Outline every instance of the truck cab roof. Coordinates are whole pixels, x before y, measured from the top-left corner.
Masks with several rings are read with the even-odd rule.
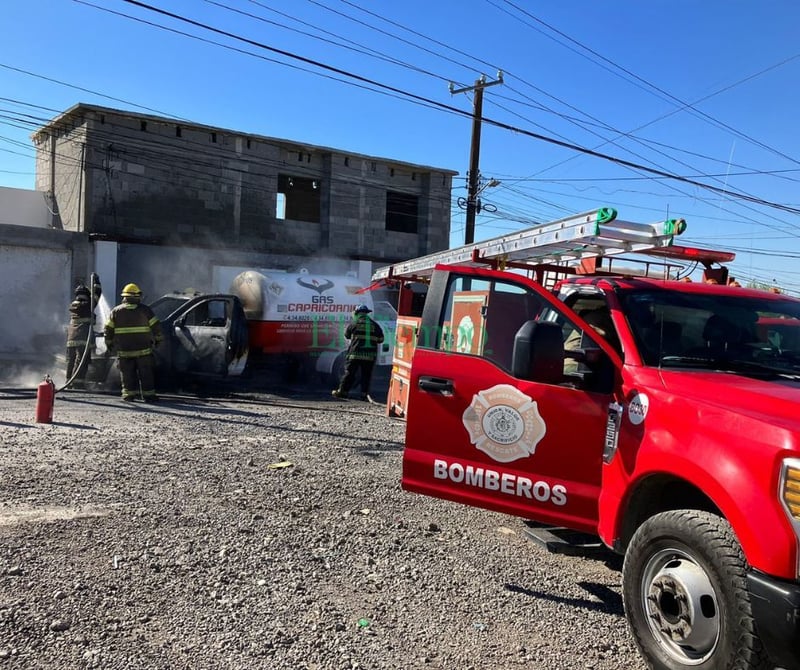
[[[727,296],[737,296],[743,298],[756,298],[762,300],[789,300],[793,301],[798,299],[784,294],[778,294],[763,290],[707,283],[625,275],[595,275],[573,276],[560,280],[556,285],[556,290],[560,291],[569,287],[594,286],[609,291],[663,290],[681,293],[701,294]]]

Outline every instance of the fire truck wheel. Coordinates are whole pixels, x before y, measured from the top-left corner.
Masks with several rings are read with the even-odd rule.
[[[740,670],[765,668],[763,648],[756,632],[745,578],[747,567],[740,545],[727,521],[709,512],[690,510],[676,510],[654,515],[640,526],[634,535],[626,553],[623,569],[623,597],[626,615],[635,640],[641,652],[654,670],[675,670],[685,668],[716,670],[735,667]]]

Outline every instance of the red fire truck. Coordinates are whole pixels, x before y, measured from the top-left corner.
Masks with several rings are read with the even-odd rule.
[[[640,651],[653,669],[800,667],[800,344],[797,337],[776,337],[800,320],[800,300],[788,296],[725,285],[725,268],[713,266],[734,256],[677,246],[672,242],[685,226],[681,220],[642,225],[618,221],[614,210],[602,209],[516,233],[383,268],[373,279],[400,282],[401,293],[395,363],[387,411],[407,420],[402,482],[406,490],[518,516],[539,523],[543,538],[557,539],[556,528],[591,533],[624,557],[622,580],[626,618]],[[596,260],[633,252],[665,255],[667,263],[658,278],[598,269]],[[698,259],[717,283],[679,281],[671,270],[669,258]],[[412,281],[429,284],[421,313],[409,315]],[[581,274],[580,264],[597,266],[592,274]],[[555,271],[568,273],[553,283],[547,278]]]

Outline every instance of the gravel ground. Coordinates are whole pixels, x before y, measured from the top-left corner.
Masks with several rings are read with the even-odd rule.
[[[35,399],[0,390],[0,668],[364,669],[644,668],[626,628],[622,610],[619,565],[612,557],[567,557],[548,554],[528,540],[518,519],[403,492],[400,487],[403,423],[384,416],[383,406],[340,401],[308,391],[217,398],[167,396],[157,405],[122,403],[116,396],[70,391],[57,395],[53,424],[33,423]]]

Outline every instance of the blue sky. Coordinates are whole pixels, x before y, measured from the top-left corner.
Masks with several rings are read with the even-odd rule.
[[[4,37],[0,49],[0,185],[32,189],[34,165],[30,131],[42,121],[80,101],[186,119],[201,123],[456,170],[453,199],[465,196],[470,147],[472,96],[450,94],[447,84],[470,85],[483,73],[491,80],[503,69],[505,84],[485,89],[483,116],[520,130],[482,125],[481,176],[499,180],[501,185],[483,190],[482,201],[498,209],[477,215],[476,240],[602,206],[617,207],[621,219],[647,222],[680,215],[689,223],[682,243],[736,250],[733,272],[742,282],[776,283],[789,293],[800,294],[800,194],[800,135],[797,130],[800,4],[792,1],[692,0],[533,2],[526,0],[453,0],[392,2],[371,0],[150,0],[147,4],[292,55],[281,55],[121,0],[27,0],[3,2]],[[530,137],[533,133],[747,196],[738,197],[655,175]],[[465,213],[453,202],[451,245],[463,242]],[[466,115],[411,102],[402,91],[465,111]],[[99,7],[197,36],[212,44],[109,13]],[[292,56],[336,68],[341,75]]]

